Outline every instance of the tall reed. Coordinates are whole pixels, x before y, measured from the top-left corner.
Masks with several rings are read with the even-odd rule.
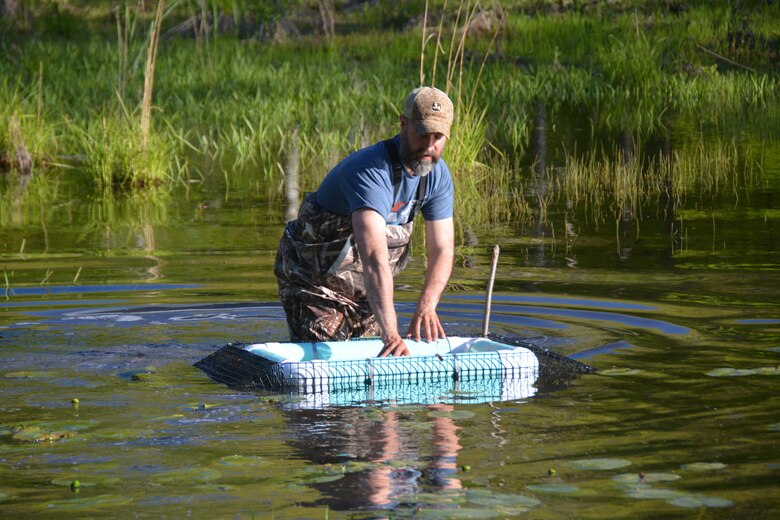
[[[147,53],[147,57],[144,78],[144,82],[143,99],[141,105],[141,115],[140,128],[141,136],[140,141],[142,149],[146,149],[148,145],[151,124],[153,91],[154,85],[154,75],[162,21],[162,17],[165,3],[164,0],[158,0],[155,17],[151,27]]]

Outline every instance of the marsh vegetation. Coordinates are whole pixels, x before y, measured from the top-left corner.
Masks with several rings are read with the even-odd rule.
[[[594,218],[619,217],[658,197],[671,197],[674,206],[693,191],[699,194],[745,182],[761,182],[765,144],[777,138],[778,35],[770,21],[779,19],[776,3],[617,2],[608,8],[597,4],[544,2],[488,3],[429,1],[379,2],[337,2],[326,0],[253,8],[250,2],[165,2],[152,3],[86,2],[33,2],[6,12],[0,44],[0,164],[8,187],[14,175],[51,185],[61,175],[81,177],[85,190],[167,192],[211,178],[223,179],[227,190],[260,184],[277,197],[291,156],[298,162],[301,190],[312,189],[340,156],[395,131],[399,99],[415,84],[436,83],[456,99],[458,119],[446,157],[456,177],[460,213],[472,224],[503,221],[527,221],[558,197],[590,208]],[[553,144],[547,136],[572,112],[585,127]],[[735,135],[728,123],[748,113],[755,117],[754,131]],[[539,182],[548,186],[540,196]]]

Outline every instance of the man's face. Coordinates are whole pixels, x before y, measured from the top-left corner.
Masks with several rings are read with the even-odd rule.
[[[431,172],[440,158],[446,143],[446,137],[440,133],[418,134],[407,120],[402,117],[401,121],[400,144],[399,154],[403,163],[412,170],[415,175],[424,176]]]

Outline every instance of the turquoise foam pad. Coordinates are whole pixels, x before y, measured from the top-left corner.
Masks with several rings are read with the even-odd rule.
[[[262,390],[285,394],[284,403],[299,403],[301,407],[367,403],[375,400],[401,403],[478,402],[511,400],[564,388],[581,375],[594,372],[594,368],[518,337],[491,334],[488,338],[449,337],[436,343],[418,345],[411,342],[413,356],[396,358],[375,358],[382,345],[378,339],[354,340],[346,342],[299,343],[228,344],[194,364],[215,381],[237,390]]]
[[[400,382],[409,383],[487,379],[521,379],[538,374],[538,360],[530,350],[522,347],[514,347],[484,338],[466,338],[455,337],[430,343],[407,341],[412,356],[375,358],[382,345],[380,340],[343,341],[307,343],[270,343],[251,345],[244,349],[268,362],[274,386],[294,387],[304,392],[319,392]]]
[[[336,361],[355,360],[376,357],[383,348],[383,344],[380,338],[372,338],[344,341],[334,341],[289,343],[273,342],[248,345],[245,350],[275,362],[296,362],[320,360],[325,361]],[[505,350],[511,350],[515,348],[486,338],[448,337],[434,342],[418,341],[409,339],[404,340],[412,357],[444,355],[451,353],[482,352],[493,352]]]

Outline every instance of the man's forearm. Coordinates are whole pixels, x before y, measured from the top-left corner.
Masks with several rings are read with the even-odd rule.
[[[379,261],[375,258],[364,259],[364,278],[368,300],[384,338],[398,334],[397,319],[394,307],[394,290],[392,274],[387,263]]]
[[[418,308],[424,308],[435,309],[438,304],[447,285],[452,271],[453,261],[453,250],[438,250],[429,257],[429,262],[422,291],[418,303]]]
[[[426,221],[426,249],[428,257],[428,263],[424,285],[418,303],[418,309],[429,309],[434,311],[449,281],[453,266],[454,252],[454,229],[452,218],[438,221]]]
[[[385,221],[379,214],[372,210],[357,210],[353,215],[353,227],[360,257],[363,264],[364,280],[368,301],[382,332],[383,339],[398,336],[398,330],[397,319],[394,307],[394,284],[389,262],[389,256],[385,231]]]

